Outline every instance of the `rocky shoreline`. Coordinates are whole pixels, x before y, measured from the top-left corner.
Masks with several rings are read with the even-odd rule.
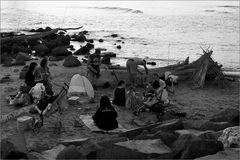
[[[120,107],[116,108],[118,115],[118,121],[128,131],[118,134],[93,132],[86,127],[79,117],[81,115],[91,115],[95,113],[101,95],[105,94],[111,97],[113,89],[116,83],[112,83],[109,88],[100,88],[95,91],[96,96],[95,103],[69,104],[66,98],[62,100],[65,107],[62,117],[63,125],[63,130],[59,133],[55,132],[55,126],[56,116],[48,117],[39,133],[35,134],[30,130],[22,132],[18,132],[16,117],[6,122],[1,122],[1,156],[7,155],[12,150],[20,151],[27,154],[30,159],[62,159],[66,158],[89,159],[174,159],[193,159],[197,158],[202,159],[206,156],[211,155],[211,159],[236,159],[239,155],[239,148],[224,147],[224,142],[219,139],[223,133],[224,129],[230,127],[239,126],[239,80],[231,82],[232,87],[221,89],[215,86],[210,83],[206,83],[204,89],[193,90],[188,83],[182,82],[176,88],[175,94],[170,94],[169,98],[172,104],[166,111],[162,122],[157,122],[156,115],[151,112],[143,112],[138,116],[134,116],[130,110]],[[8,105],[5,99],[6,96],[16,93],[23,81],[20,77],[22,70],[18,65],[26,65],[34,61],[39,63],[39,60],[33,59],[29,54],[39,57],[48,56],[50,61],[49,66],[53,78],[54,92],[58,92],[64,82],[69,83],[74,74],[86,75],[86,64],[85,64],[72,56],[70,40],[85,41],[87,44],[74,52],[76,54],[87,55],[92,46],[92,40],[87,39],[87,31],[83,31],[78,34],[71,37],[60,32],[51,34],[45,37],[38,39],[32,39],[28,41],[13,41],[2,42],[1,67],[0,65],[1,75],[5,75],[10,74],[10,81],[0,83],[1,89],[1,118],[5,115],[22,109],[17,107]],[[99,86],[103,84],[112,77],[113,81],[115,80],[111,72],[105,72]],[[175,111],[186,112],[186,117],[181,117],[171,114]],[[116,38],[124,39],[115,34],[109,36]],[[37,30],[51,32],[51,28]],[[38,115],[27,113],[27,115],[38,118]],[[111,54],[106,54],[109,58],[115,55]],[[104,44],[104,38],[98,41]],[[7,35],[5,32],[5,37],[11,37],[12,35]],[[122,74],[119,70],[118,75]],[[141,91],[142,87],[137,89]]]

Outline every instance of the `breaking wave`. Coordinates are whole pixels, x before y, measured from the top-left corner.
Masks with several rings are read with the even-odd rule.
[[[114,7],[90,7],[88,8],[99,9],[110,10],[123,11],[127,13],[132,13],[141,14],[144,12],[140,10],[137,10],[129,8]]]

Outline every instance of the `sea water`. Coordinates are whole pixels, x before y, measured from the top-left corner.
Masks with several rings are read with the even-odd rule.
[[[49,26],[52,28],[63,27],[61,28],[83,26],[83,30],[87,30],[90,34],[87,38],[104,39],[104,43],[100,43],[95,39],[94,46],[105,48],[110,52],[115,52],[118,56],[111,61],[116,64],[125,65],[127,57],[138,57],[145,58],[149,61],[153,61],[157,62],[157,66],[164,66],[182,61],[189,56],[191,61],[195,60],[203,54],[200,47],[212,49],[214,51],[212,57],[226,68],[239,69],[239,1],[142,1],[35,1],[1,1],[1,32],[6,31],[19,31],[29,29]],[[116,38],[108,37],[113,33],[121,36]],[[77,49],[84,44],[74,43]],[[123,37],[124,43],[116,41]],[[115,47],[118,45],[122,45],[120,50]],[[72,30],[72,34],[77,31]]]

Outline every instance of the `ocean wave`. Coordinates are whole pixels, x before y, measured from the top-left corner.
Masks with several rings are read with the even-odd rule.
[[[218,6],[218,7],[231,8],[236,9],[240,8],[240,6],[233,6],[229,5],[225,5],[223,6]]]
[[[114,7],[90,7],[88,8],[99,9],[110,10],[123,11],[128,13],[132,13],[141,14],[144,12],[140,10],[137,10],[129,8]]]

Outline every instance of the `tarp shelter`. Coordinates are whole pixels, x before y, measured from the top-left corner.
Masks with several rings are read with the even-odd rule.
[[[94,90],[91,83],[90,82],[85,76],[82,76],[78,74],[76,74],[72,77],[69,87],[68,94],[73,95],[82,95],[86,94],[89,98],[94,98]]]

